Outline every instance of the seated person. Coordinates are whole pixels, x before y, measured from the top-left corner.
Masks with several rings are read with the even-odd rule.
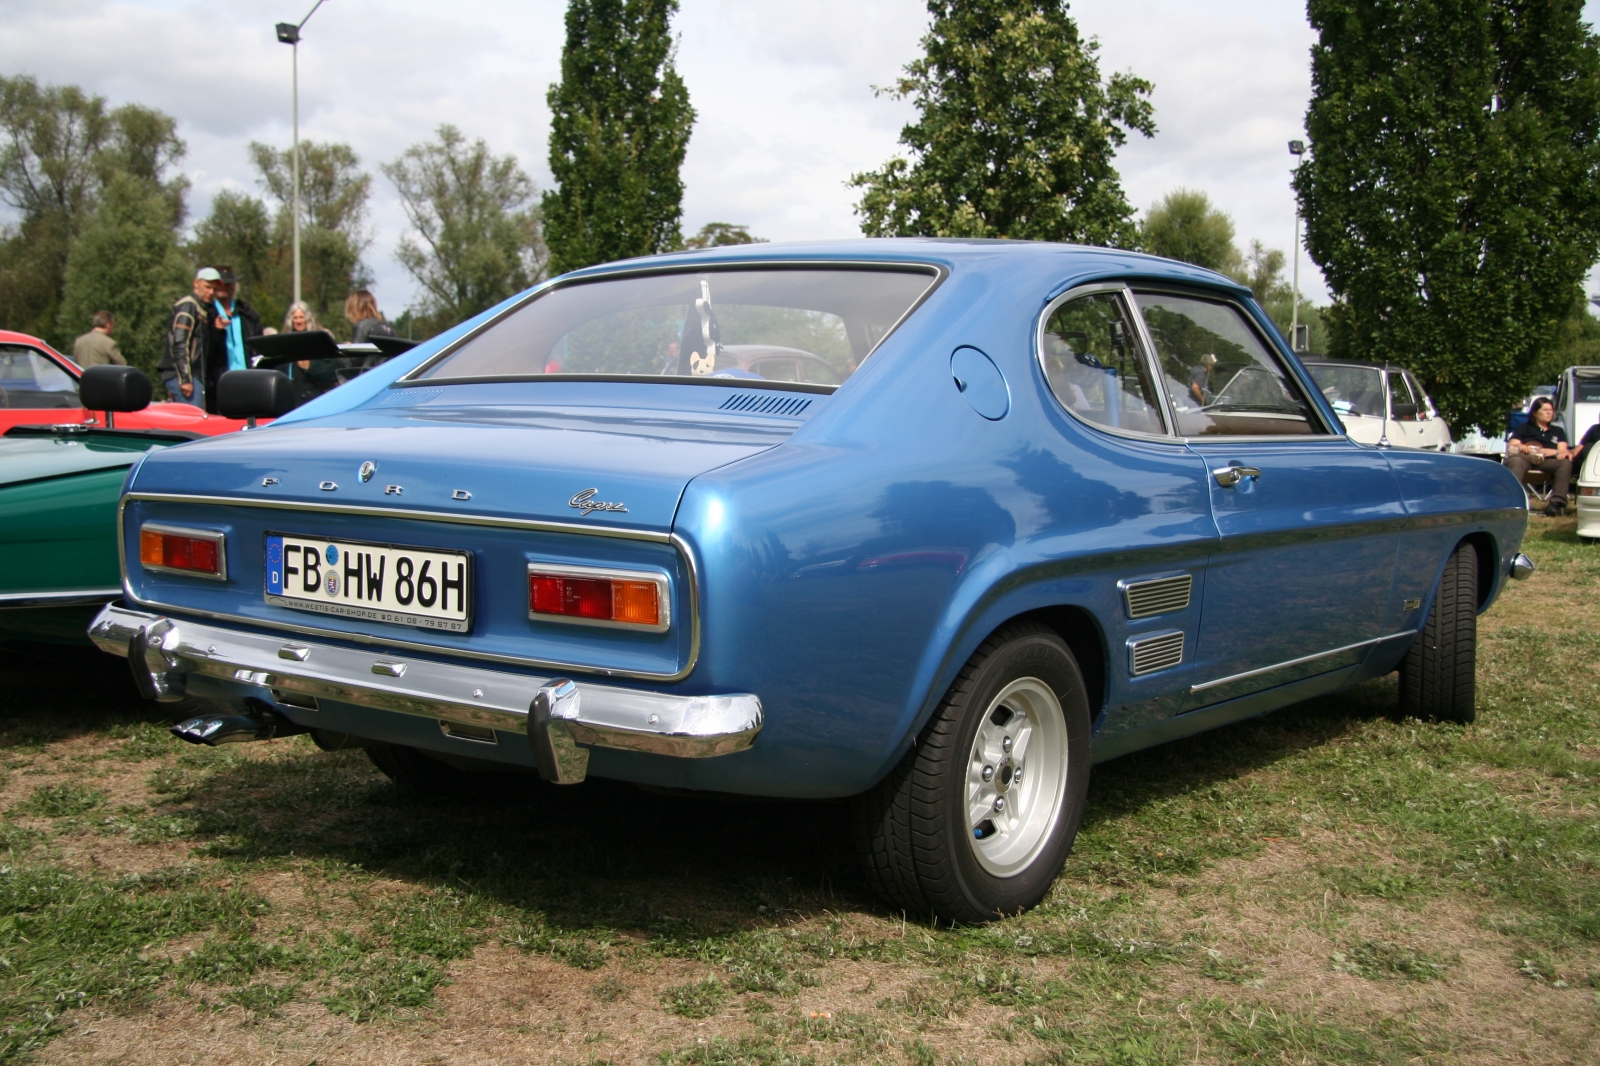
[[[1539,470],[1551,475],[1552,489],[1544,514],[1553,518],[1564,515],[1572,471],[1572,456],[1566,434],[1560,427],[1553,425],[1554,405],[1548,397],[1541,396],[1535,399],[1530,407],[1528,420],[1513,433],[1507,445],[1506,466],[1524,485],[1529,470]]]
[[[1582,464],[1590,449],[1596,442],[1600,442],[1600,421],[1587,430],[1577,446],[1572,449],[1571,455],[1574,474],[1581,474]]]

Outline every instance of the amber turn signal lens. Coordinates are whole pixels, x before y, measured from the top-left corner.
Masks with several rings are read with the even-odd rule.
[[[140,562],[145,565],[207,574],[215,576],[220,575],[219,543],[211,539],[189,537],[145,528],[140,534]]]
[[[634,625],[659,626],[661,617],[660,588],[655,582],[581,577],[559,574],[529,573],[529,606],[532,613],[562,617],[608,621]]]

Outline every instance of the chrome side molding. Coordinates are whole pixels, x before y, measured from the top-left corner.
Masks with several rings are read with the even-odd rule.
[[[1515,580],[1527,580],[1536,570],[1535,564],[1526,554],[1519,552],[1512,557],[1509,568],[1509,575]]]
[[[145,697],[170,703],[184,696],[190,676],[203,675],[262,688],[262,708],[278,714],[315,707],[321,699],[501,732],[527,734],[541,773],[557,783],[578,783],[587,775],[588,748],[605,747],[682,758],[714,757],[749,749],[765,724],[760,698],[750,693],[691,696],[662,693],[417,659],[375,655],[373,650],[307,642],[291,646],[294,655],[285,657],[283,638],[185,619],[177,620],[112,604],[103,608],[88,631],[92,642],[108,653],[128,657],[136,681]]]

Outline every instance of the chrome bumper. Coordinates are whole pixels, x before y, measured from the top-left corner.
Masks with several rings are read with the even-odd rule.
[[[687,758],[718,756],[748,749],[763,726],[762,703],[756,695],[675,696],[558,678],[536,677],[252,633],[134,610],[114,604],[104,607],[89,629],[89,638],[105,652],[129,658],[136,681],[146,698],[169,702],[184,698],[189,675],[203,675],[269,688],[281,705],[310,709],[309,697],[528,736],[541,774],[561,784],[584,780],[589,747],[605,747]]]

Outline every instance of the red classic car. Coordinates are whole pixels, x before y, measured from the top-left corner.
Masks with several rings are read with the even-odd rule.
[[[80,402],[77,383],[83,371],[69,358],[57,352],[39,338],[20,333],[0,330],[0,433],[19,424],[104,423],[104,413],[87,411]],[[185,403],[157,402],[140,411],[121,414],[115,419],[119,428],[177,430],[212,436],[237,430],[245,425],[244,421],[206,414],[203,410]]]

